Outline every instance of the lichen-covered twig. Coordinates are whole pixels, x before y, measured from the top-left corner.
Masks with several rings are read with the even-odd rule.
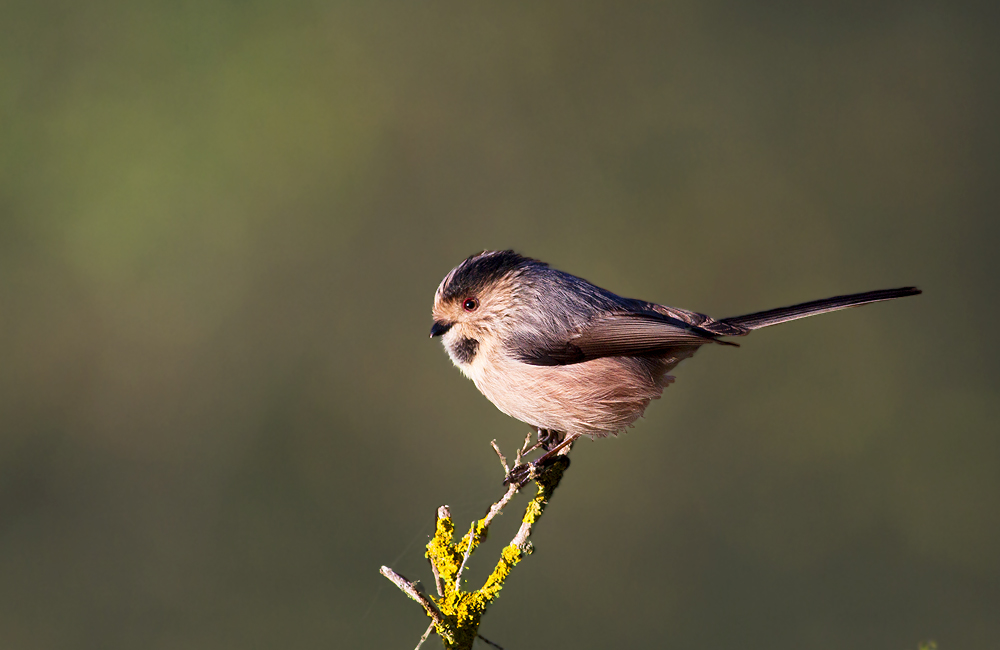
[[[499,515],[522,486],[512,484],[498,501],[492,505],[484,518],[474,522],[468,533],[456,543],[454,539],[454,528],[449,507],[443,506],[438,509],[434,536],[427,545],[426,557],[430,560],[435,580],[437,597],[427,596],[420,592],[415,585],[384,565],[381,572],[409,596],[422,605],[432,621],[431,627],[438,633],[446,650],[469,650],[478,635],[478,627],[487,607],[497,598],[510,571],[526,555],[532,553],[532,545],[528,539],[569,463],[569,458],[561,454],[541,468],[534,480],[537,486],[536,496],[528,503],[519,530],[513,539],[502,551],[498,563],[482,587],[475,591],[463,591],[461,587],[461,573],[470,555],[487,536],[490,523]],[[516,456],[516,463],[520,464],[522,456],[530,450],[530,434]],[[506,471],[507,467],[506,459],[494,444],[496,450]],[[492,642],[479,637],[491,645],[497,646]]]
[[[445,639],[454,638],[454,634],[450,627],[450,623],[434,602],[418,590],[415,583],[411,582],[390,568],[383,565],[379,572],[391,581],[412,599],[422,605],[428,615],[432,620],[436,631]]]

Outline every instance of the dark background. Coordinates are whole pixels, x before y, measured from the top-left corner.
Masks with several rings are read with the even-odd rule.
[[[997,16],[989,3],[529,2],[14,2],[4,2],[0,33],[0,645],[7,649],[412,648],[426,624],[423,613],[377,573],[381,563],[431,585],[423,550],[437,505],[450,503],[462,529],[503,491],[490,438],[511,452],[527,428],[497,412],[427,339],[433,290],[446,272],[470,253],[509,246],[623,294],[725,316],[844,293],[917,284],[925,295],[756,332],[738,349],[715,347],[680,365],[677,381],[627,436],[577,445],[572,467],[533,539],[537,552],[516,569],[481,630],[509,650],[540,647],[847,648],[914,649],[927,638],[943,649],[994,649],[1000,638],[1000,456],[997,347],[998,79]],[[473,588],[487,573],[518,520],[507,514],[468,573]]]

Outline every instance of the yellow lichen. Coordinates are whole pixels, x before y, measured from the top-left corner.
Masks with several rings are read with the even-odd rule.
[[[470,649],[476,637],[481,618],[490,603],[496,599],[513,567],[532,550],[529,542],[520,546],[512,543],[501,550],[501,558],[481,589],[471,592],[463,591],[455,580],[469,547],[469,555],[487,538],[488,526],[483,518],[478,520],[469,532],[456,543],[454,539],[455,527],[450,517],[440,517],[437,521],[434,535],[427,545],[425,555],[435,568],[444,595],[430,597],[445,617],[446,623],[435,627],[448,650]],[[531,526],[540,518],[568,463],[568,458],[559,458],[536,479],[538,493],[527,505],[522,521]]]
[[[446,583],[453,582],[461,563],[462,556],[456,552],[453,538],[454,526],[450,517],[441,517],[436,520],[435,534],[426,547],[425,555],[436,569],[442,581]]]

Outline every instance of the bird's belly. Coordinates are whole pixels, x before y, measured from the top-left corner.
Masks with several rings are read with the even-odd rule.
[[[641,416],[651,400],[659,397],[664,387],[674,380],[666,372],[673,365],[663,359],[630,357],[609,357],[571,365],[551,366],[536,366],[508,358],[493,364],[472,364],[467,373],[482,393],[503,412],[532,426],[566,433],[602,437],[620,432]]]

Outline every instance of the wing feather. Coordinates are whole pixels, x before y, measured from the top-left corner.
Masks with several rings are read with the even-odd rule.
[[[522,361],[538,365],[563,365],[581,362],[603,357],[622,356],[657,356],[666,355],[679,349],[711,343],[734,344],[717,340],[716,334],[667,315],[648,310],[638,312],[618,312],[602,314],[569,335],[566,339],[543,342],[533,337],[525,337],[515,346]]]

